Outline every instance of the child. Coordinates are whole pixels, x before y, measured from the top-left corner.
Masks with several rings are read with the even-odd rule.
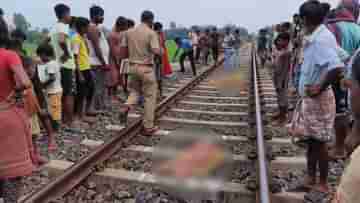
[[[84,116],[84,103],[86,99],[86,104],[85,109],[87,117],[93,114],[90,111],[93,98],[94,94],[94,81],[91,70],[90,60],[87,42],[85,39],[88,32],[89,26],[90,23],[88,19],[81,17],[77,17],[75,23],[76,32],[77,32],[72,41],[73,46],[74,50],[76,69],[77,77],[77,88],[78,88],[76,100],[76,116],[81,120]],[[91,120],[86,119],[87,121]]]
[[[275,41],[275,45],[276,53],[274,56],[273,69],[273,77],[274,85],[276,90],[279,109],[279,113],[272,118],[280,124],[280,125],[285,123],[287,121],[288,103],[288,88],[291,57],[291,49],[289,45],[290,41],[290,34],[285,32],[279,34]]]
[[[53,48],[50,44],[44,43],[37,48],[37,55],[41,58],[41,63],[38,67],[38,74],[39,78],[45,89],[47,96],[50,114],[53,120],[53,126],[56,131],[58,131],[60,127],[62,116],[62,94],[63,90],[61,84],[61,74],[59,64],[54,60],[55,56]]]
[[[30,117],[31,130],[33,147],[34,159],[35,164],[39,165],[39,166],[44,164],[47,162],[45,158],[40,155],[40,151],[38,148],[37,141],[40,137],[41,136],[41,132],[39,120],[39,116],[41,116],[42,112],[40,108],[39,102],[35,94],[34,88],[33,84],[33,88],[25,90],[25,108]],[[23,56],[22,60],[24,68],[30,78],[33,78],[35,74],[35,65],[31,59]]]

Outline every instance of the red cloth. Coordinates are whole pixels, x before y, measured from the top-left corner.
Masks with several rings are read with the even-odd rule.
[[[160,35],[160,38],[161,46],[164,51],[162,58],[163,69],[162,70],[163,73],[162,74],[166,76],[172,74],[172,68],[169,61],[168,53],[166,45],[166,39],[165,34],[163,31]]]
[[[30,124],[30,118],[25,112],[24,108],[17,107],[16,105],[12,105],[12,106],[0,109],[0,132],[7,132],[5,133],[0,133],[0,179],[7,178],[11,178],[29,175],[31,174],[34,168],[32,156],[33,155]],[[21,64],[20,58],[13,52],[4,49],[0,49],[0,106],[6,106],[6,100],[13,91],[15,86],[14,72],[11,67]]]
[[[5,100],[10,94],[13,90],[15,86],[15,80],[13,76],[13,71],[12,73],[11,66],[14,65],[20,65],[21,61],[18,55],[14,52],[6,50],[1,48],[0,51],[0,89],[0,102]]]

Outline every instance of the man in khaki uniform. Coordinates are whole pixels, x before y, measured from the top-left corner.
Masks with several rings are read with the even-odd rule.
[[[141,93],[143,94],[145,100],[144,109],[144,135],[153,135],[158,129],[154,125],[155,110],[158,92],[157,83],[154,70],[154,64],[153,60],[155,55],[161,55],[160,46],[158,36],[152,29],[154,18],[154,14],[150,11],[143,11],[141,18],[141,24],[134,28],[127,31],[122,41],[121,47],[128,50],[130,68],[129,73],[131,76],[129,83],[130,94],[126,103],[127,111],[129,111],[132,105],[137,104]]]

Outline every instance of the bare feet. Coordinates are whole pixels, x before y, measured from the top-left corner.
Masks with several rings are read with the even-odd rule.
[[[57,145],[55,141],[56,140],[49,140],[48,143],[48,152],[50,153],[55,151],[56,149],[57,151]]]
[[[313,188],[316,184],[316,178],[314,177],[307,176],[304,181],[304,187],[309,189]]]
[[[315,185],[312,189],[319,192],[325,193],[329,193],[330,189],[329,191],[329,188],[327,184],[319,184]]]
[[[337,160],[346,159],[347,157],[345,152],[345,148],[344,150],[339,150],[335,149],[329,152],[329,158],[332,160]]]
[[[39,155],[38,158],[38,162],[39,166],[41,166],[47,163],[48,163],[48,159]]]

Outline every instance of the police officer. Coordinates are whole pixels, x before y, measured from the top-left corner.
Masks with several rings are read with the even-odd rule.
[[[154,126],[155,110],[158,92],[157,83],[154,70],[154,56],[161,56],[161,50],[158,36],[152,28],[154,20],[154,14],[150,11],[144,11],[141,16],[141,24],[132,29],[131,29],[126,32],[121,45],[121,53],[122,57],[127,57],[124,55],[128,55],[130,67],[129,73],[132,77],[130,78],[129,85],[130,94],[126,103],[127,113],[133,105],[137,104],[141,93],[143,94],[145,102],[144,105],[144,126],[143,135],[150,136],[154,134],[159,129]]]

